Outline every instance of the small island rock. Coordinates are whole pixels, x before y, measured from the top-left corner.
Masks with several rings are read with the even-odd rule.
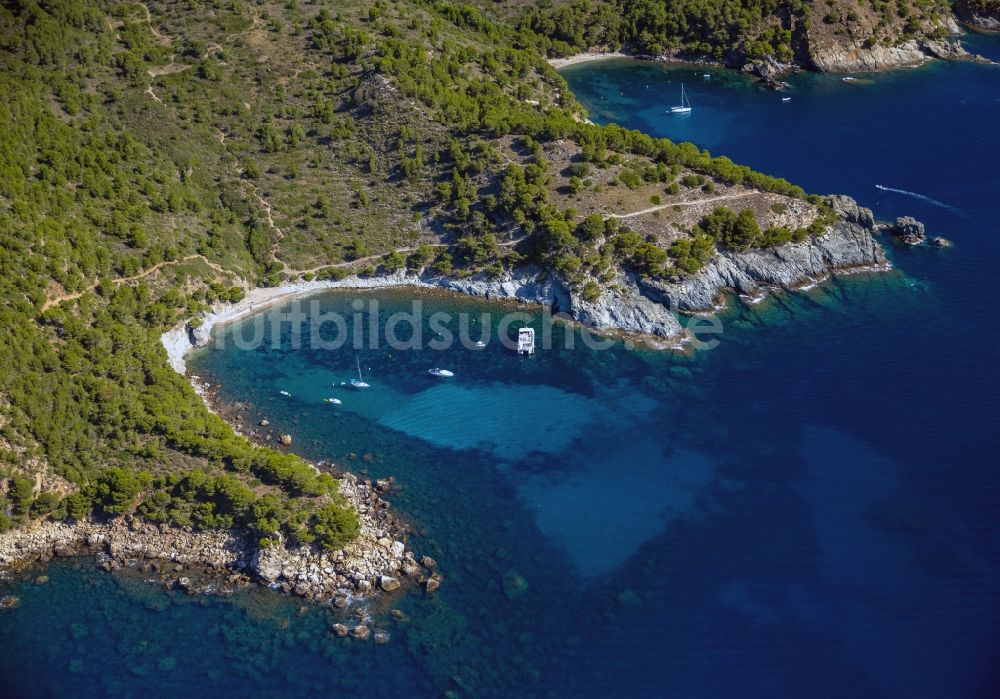
[[[918,245],[922,243],[926,240],[925,226],[914,218],[907,216],[897,218],[892,230],[892,234],[908,245]]]

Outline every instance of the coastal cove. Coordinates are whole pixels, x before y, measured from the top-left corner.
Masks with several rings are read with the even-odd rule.
[[[552,303],[586,321],[657,334],[670,321],[644,307],[620,315],[621,297],[592,307],[531,276],[487,282],[399,277],[303,284],[253,292],[246,302],[210,315],[194,337],[227,336],[226,348],[195,348],[185,327],[163,338],[173,366],[211,384],[215,409],[239,429],[291,435],[296,453],[372,479],[395,478],[392,506],[413,528],[410,545],[440,562],[444,582],[433,596],[416,591],[401,598],[396,617],[357,604],[392,635],[386,646],[335,638],[328,609],[257,587],[226,597],[192,597],[148,583],[141,571],[100,572],[88,559],[58,559],[44,571],[49,581],[0,580],[0,593],[20,597],[18,607],[0,611],[0,688],[13,695],[172,696],[198,682],[200,692],[226,698],[255,692],[300,696],[341,691],[416,696],[631,695],[736,696],[837,694],[920,697],[984,695],[996,680],[991,655],[1000,616],[1000,552],[994,530],[1000,484],[993,465],[998,313],[983,297],[1000,249],[992,197],[997,189],[998,73],[986,65],[942,64],[845,83],[836,76],[795,76],[788,104],[739,75],[618,60],[575,66],[564,74],[592,117],[699,145],[820,192],[846,192],[884,219],[911,213],[957,244],[953,249],[908,248],[883,237],[894,271],[826,277],[832,267],[886,266],[878,252],[840,265],[820,264],[772,285],[812,287],[725,309],[719,347],[705,352],[658,352],[617,343],[606,351],[592,351],[581,342],[521,359],[492,340],[483,350],[412,351],[294,348],[289,328],[245,351],[233,339],[307,295],[325,310],[350,315],[354,299],[379,301],[378,323],[420,299],[428,312],[465,313],[498,337],[499,298]],[[664,114],[683,79],[696,109],[684,122]],[[726,284],[674,293],[702,311]],[[358,361],[372,387],[363,393],[340,388]],[[433,365],[457,372],[447,383],[426,376]],[[527,325],[541,327],[538,307],[524,304]]]

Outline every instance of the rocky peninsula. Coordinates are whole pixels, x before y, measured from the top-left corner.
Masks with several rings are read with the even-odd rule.
[[[128,514],[105,522],[89,520],[72,523],[42,521],[0,535],[0,570],[15,571],[59,557],[87,554],[96,556],[99,564],[109,572],[134,567],[155,575],[166,587],[184,590],[191,594],[225,592],[256,581],[315,602],[344,608],[361,598],[391,601],[393,592],[420,584],[431,593],[439,587],[442,577],[435,569],[435,562],[424,555],[419,561],[406,544],[406,527],[391,514],[390,505],[381,495],[391,488],[390,481],[371,482],[346,473],[340,475],[340,491],[360,514],[361,536],[339,551],[321,552],[305,546],[289,549],[280,544],[264,548],[230,531],[204,531],[152,523]]]
[[[822,234],[798,243],[746,251],[721,250],[696,274],[652,281],[621,270],[614,282],[606,284],[597,300],[589,300],[558,276],[528,266],[496,277],[479,274],[463,278],[401,272],[376,277],[299,281],[278,287],[251,289],[243,300],[234,304],[221,304],[200,318],[195,327],[183,323],[161,337],[172,366],[181,373],[185,372],[184,358],[191,349],[208,344],[213,329],[294,298],[336,289],[368,289],[408,287],[446,290],[480,298],[509,300],[549,307],[554,312],[597,332],[636,334],[658,346],[681,346],[687,335],[677,315],[711,312],[722,306],[727,291],[750,297],[812,285],[835,274],[888,270],[891,266],[875,237],[881,232],[870,209],[859,206],[851,197],[837,196],[829,198],[837,218]]]

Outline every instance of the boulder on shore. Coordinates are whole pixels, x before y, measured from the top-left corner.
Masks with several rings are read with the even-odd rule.
[[[285,446],[288,446],[292,444],[292,436],[289,434],[282,434],[279,439],[280,443]]]

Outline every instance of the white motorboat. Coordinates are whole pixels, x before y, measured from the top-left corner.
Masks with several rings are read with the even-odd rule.
[[[286,397],[290,397],[291,395],[288,391],[282,390],[281,391],[280,389],[279,394]]]
[[[433,368],[428,371],[430,375],[438,377],[453,377],[454,373],[450,370],[439,368]]]
[[[480,348],[486,347],[486,342],[479,340],[474,345],[475,347]]]
[[[337,398],[336,398],[331,397],[323,399],[325,400],[323,401],[334,405],[338,405],[343,404],[341,400]]]

